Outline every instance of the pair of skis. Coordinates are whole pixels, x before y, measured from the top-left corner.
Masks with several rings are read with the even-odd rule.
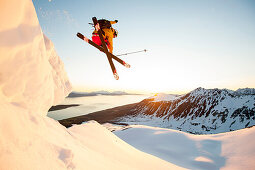
[[[124,66],[128,68],[130,68],[130,65],[126,63],[122,60],[108,51],[106,44],[103,37],[102,30],[101,30],[98,22],[96,17],[93,17],[92,19],[95,27],[97,31],[99,36],[102,43],[102,46],[100,46],[95,43],[80,33],[78,31],[77,36],[80,38],[96,48],[102,52],[104,52],[106,55],[108,59],[108,61],[111,67],[113,74],[114,77],[117,81],[119,78],[119,77],[116,70],[115,66],[112,60],[113,59],[114,59]]]

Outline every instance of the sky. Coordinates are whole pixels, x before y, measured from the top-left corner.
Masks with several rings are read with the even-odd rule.
[[[143,93],[186,93],[198,87],[211,88],[226,88],[234,90],[241,88],[255,88],[255,5],[255,1],[251,0],[162,0],[153,1],[137,0],[122,1],[116,0],[99,1],[77,0],[33,0],[40,24],[44,33],[53,41],[57,52],[64,63],[67,73],[75,91],[99,91],[97,90],[136,92]],[[106,55],[75,36],[78,31],[90,38],[94,28],[89,24],[94,16],[100,19],[116,20],[120,21],[112,26],[119,31],[119,36],[113,40],[114,54],[119,54],[147,49],[146,52],[119,57],[131,65],[130,69],[126,68],[114,61],[120,80],[114,80]]]

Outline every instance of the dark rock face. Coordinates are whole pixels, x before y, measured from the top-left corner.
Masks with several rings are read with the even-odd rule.
[[[227,90],[198,88],[182,96],[176,97],[176,99],[168,101],[159,101],[152,98],[146,99],[139,103],[132,111],[134,115],[122,119],[122,121],[130,122],[135,122],[141,124],[150,124],[157,125],[161,127],[167,127],[198,134],[215,133],[225,132],[248,127],[255,125],[255,89],[240,89],[236,91]],[[159,123],[154,123],[156,118]],[[163,119],[160,123],[159,119]],[[140,122],[137,121],[139,117]]]

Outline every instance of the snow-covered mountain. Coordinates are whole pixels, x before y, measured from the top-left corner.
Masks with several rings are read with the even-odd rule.
[[[143,124],[175,129],[192,133],[203,134],[207,134],[225,132],[231,131],[248,127],[255,125],[255,89],[245,88],[247,89],[239,89],[235,91],[224,89],[210,89],[198,88],[182,96],[161,94],[146,99],[139,103],[132,111],[132,115],[123,118],[119,121],[134,124]]]

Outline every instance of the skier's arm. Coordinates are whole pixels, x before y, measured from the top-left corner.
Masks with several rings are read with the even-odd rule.
[[[93,35],[94,34],[98,34],[98,31],[96,30],[94,30],[92,34]],[[102,33],[105,40],[106,37],[104,31],[102,29]]]
[[[113,51],[113,43],[112,39],[109,39],[108,41],[109,43],[108,48],[110,53],[114,52]]]
[[[116,21],[110,21],[111,24],[114,24],[118,22],[118,20],[114,20]]]
[[[95,29],[92,34],[97,34],[98,33]]]

